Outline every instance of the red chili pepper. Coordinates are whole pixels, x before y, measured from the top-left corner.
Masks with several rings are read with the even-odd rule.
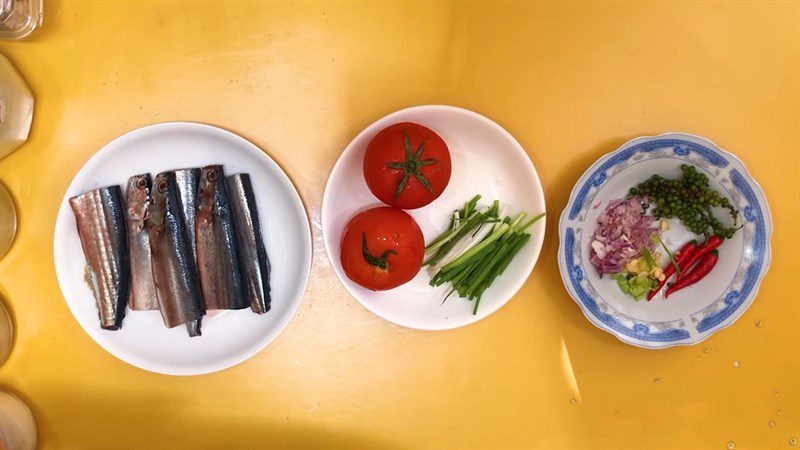
[[[665,298],[677,291],[693,284],[701,280],[714,268],[718,261],[718,250],[713,250],[702,258],[695,268],[685,276],[668,288],[665,294]]]
[[[696,241],[693,240],[688,242],[679,250],[674,255],[675,261],[679,268],[684,262],[690,258],[697,248]],[[650,301],[661,290],[664,285],[676,272],[675,265],[670,261],[663,270],[664,274],[664,279],[660,281],[657,287],[653,289],[648,293],[647,300]]]
[[[719,235],[712,235],[708,240],[699,246],[689,260],[683,265],[679,265],[681,273],[676,280],[679,281],[685,277],[690,271],[691,267],[701,259],[707,255],[713,250],[720,246],[723,240]]]

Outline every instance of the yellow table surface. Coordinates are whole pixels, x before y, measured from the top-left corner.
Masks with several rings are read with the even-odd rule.
[[[800,100],[800,9],[797,3],[534,3],[526,4],[434,3],[325,4],[142,2],[59,2],[46,0],[43,28],[27,41],[0,44],[36,93],[36,109],[30,141],[0,163],[0,178],[14,196],[20,214],[17,241],[0,263],[0,290],[12,310],[17,332],[12,356],[0,371],[0,384],[25,398],[37,417],[42,448],[229,448],[298,446],[336,448],[489,447],[584,448],[791,448],[790,439],[799,436],[798,315]],[[294,180],[310,212],[315,244],[312,276],[300,310],[272,345],[240,365],[218,373],[187,378],[157,375],[129,366],[95,344],[72,317],[59,290],[52,261],[52,239],[57,209],[69,182],[89,157],[110,140],[136,127],[171,120],[199,121],[227,128],[253,141],[276,159]],[[495,120],[521,141],[539,171],[547,198],[549,219],[542,255],[530,279],[513,300],[490,318],[468,327],[442,333],[403,329],[371,315],[346,293],[331,270],[320,239],[320,202],[327,175],[342,148],[367,124],[396,109],[417,104],[450,104],[473,109]],[[566,293],[557,269],[557,219],[577,178],[594,160],[634,137],[680,130],[708,137],[743,160],[768,197],[774,224],[772,265],[755,302],[733,326],[694,346],[655,351],[631,347],[592,326]]]

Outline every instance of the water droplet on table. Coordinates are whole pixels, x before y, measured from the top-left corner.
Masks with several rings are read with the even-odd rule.
[[[775,428],[776,426],[776,421],[774,420],[770,420],[768,423],[769,427],[771,428]]]
[[[660,384],[661,382],[661,381],[660,377],[657,377],[653,379],[653,383],[656,384]]]
[[[761,320],[756,320],[755,322],[755,326],[759,328],[763,326],[763,324]]]
[[[779,397],[779,392],[778,390],[774,390],[773,393],[773,394],[775,397]]]
[[[706,347],[702,347],[702,352],[704,353],[708,353],[709,349]]]
[[[726,445],[726,448],[730,450],[736,449],[735,448],[735,443],[733,441],[729,441]]]
[[[798,439],[795,437],[791,437],[789,440],[789,444],[792,446],[796,446],[798,442]]]
[[[738,361],[734,361],[733,363],[733,367],[735,368],[739,368],[740,366],[740,362]]]
[[[569,401],[571,405],[576,405],[577,403],[577,402],[576,398],[572,397]]]
[[[775,414],[779,416],[782,415],[782,410],[780,409],[776,409]]]

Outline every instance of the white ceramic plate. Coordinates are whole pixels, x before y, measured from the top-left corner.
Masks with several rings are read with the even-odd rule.
[[[450,106],[417,106],[395,112],[376,121],[356,136],[344,150],[332,170],[325,189],[322,208],[322,225],[325,248],[335,271],[349,293],[367,309],[388,321],[411,328],[430,330],[450,329],[470,324],[490,315],[512,298],[529,276],[539,256],[544,236],[545,220],[541,220],[529,229],[532,238],[506,270],[484,294],[477,315],[472,315],[473,303],[454,295],[442,305],[442,301],[448,289],[446,285],[435,288],[429,286],[430,274],[424,269],[410,282],[392,290],[377,292],[360,287],[346,278],[340,262],[340,240],[346,223],[357,212],[380,204],[367,187],[362,168],[364,153],[369,142],[376,133],[395,122],[414,122],[430,128],[440,135],[447,144],[451,154],[452,172],[450,183],[440,197],[425,207],[408,211],[419,224],[427,242],[447,228],[451,214],[476,194],[482,194],[481,204],[489,204],[495,199],[500,200],[506,215],[514,215],[523,210],[531,217],[545,210],[543,190],[533,164],[521,146],[507,131],[491,120],[474,112]]]
[[[770,262],[770,238],[772,227],[768,205],[761,189],[748,173],[741,161],[706,139],[682,133],[670,133],[658,136],[637,138],[601,158],[586,171],[575,186],[559,223],[559,268],[566,288],[591,322],[627,343],[647,348],[662,348],[678,345],[691,345],[732,324],[751,304]],[[655,174],[675,179],[681,175],[679,166],[684,163],[692,164],[708,176],[711,187],[730,199],[739,211],[745,226],[721,245],[719,262],[708,276],[696,284],[673,294],[666,300],[660,293],[651,301],[637,301],[622,293],[610,277],[600,278],[589,260],[590,239],[596,227],[596,220],[610,201],[625,197],[631,187]],[[679,221],[670,219],[670,229],[661,235],[670,250],[674,251],[691,239],[704,240],[684,228]],[[725,209],[716,214],[722,221],[730,217]]]
[[[192,375],[218,371],[244,361],[262,349],[281,332],[298,307],[308,279],[311,257],[311,238],[308,220],[299,195],[284,172],[272,159],[253,144],[230,132],[211,126],[193,123],[164,123],[144,127],[121,136],[105,146],[88,161],[75,177],[63,198],[56,223],[54,239],[54,260],[59,283],[67,304],[82,327],[99,345],[123,361],[149,371],[177,375]],[[211,164],[223,164],[226,174],[250,173],[262,226],[262,231],[271,264],[271,310],[261,316],[248,310],[230,311],[203,320],[201,337],[189,338],[185,327],[166,328],[158,311],[127,311],[121,330],[111,331],[100,329],[96,304],[89,286],[84,281],[85,261],[72,212],[68,202],[70,197],[98,187],[116,184],[123,186],[131,175],[148,172],[154,175],[160,171],[188,167],[198,167]]]

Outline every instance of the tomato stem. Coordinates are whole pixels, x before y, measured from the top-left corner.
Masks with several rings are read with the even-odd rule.
[[[422,160],[421,158],[425,143],[424,140],[419,146],[415,154],[411,145],[409,136],[407,131],[404,131],[404,138],[405,158],[405,162],[389,162],[386,166],[391,169],[402,170],[404,174],[396,189],[394,196],[396,201],[404,189],[407,183],[412,176],[416,177],[423,186],[434,195],[434,191],[427,179],[420,171],[421,168],[429,165],[436,164],[438,161],[434,159],[428,159]]]
[[[386,270],[388,266],[388,262],[387,260],[389,254],[397,254],[397,252],[391,249],[387,250],[379,257],[375,257],[369,252],[365,232],[362,232],[362,246],[363,256],[366,261],[371,265],[379,268],[383,270]]]

